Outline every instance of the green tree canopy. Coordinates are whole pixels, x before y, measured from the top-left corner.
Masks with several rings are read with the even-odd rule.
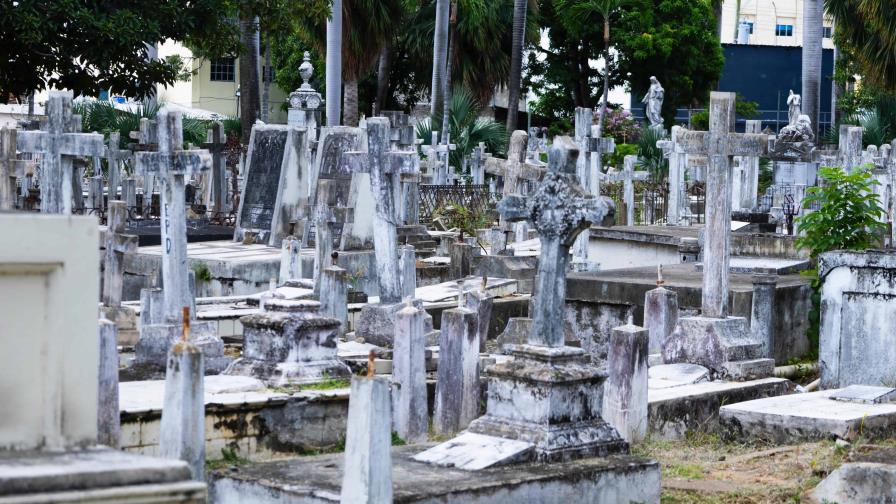
[[[896,14],[896,8],[892,0],[825,0],[825,11],[834,20],[835,31],[834,40],[840,50],[857,63],[861,74],[868,83],[891,92],[896,90]]]
[[[156,84],[173,84],[184,71],[183,64],[179,56],[148,62],[148,45],[168,39],[185,40],[216,36],[227,29],[221,16],[218,0],[174,0],[163,2],[86,2],[75,0],[32,0],[0,3],[0,39],[5,55],[0,60],[0,101],[53,87],[72,89],[76,94],[97,95],[104,90],[135,96],[143,96],[154,93]]]

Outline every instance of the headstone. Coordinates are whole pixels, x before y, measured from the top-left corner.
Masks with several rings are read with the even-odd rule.
[[[282,286],[287,280],[302,279],[301,248],[301,244],[299,240],[292,236],[288,236],[283,241],[281,245],[281,258],[278,282]]]
[[[132,138],[138,139],[137,145],[133,145],[135,152],[152,152],[158,150],[157,125],[157,121],[146,118],[141,118],[139,124],[139,130],[130,134]],[[152,172],[140,173],[142,177],[142,205],[141,214],[144,219],[149,218],[151,214],[152,197],[155,186],[156,178],[156,174]]]
[[[137,193],[137,180],[133,177],[128,177],[123,180],[122,187],[122,192],[121,197],[123,202],[124,201],[129,212],[132,210],[137,208],[137,201],[136,197]]]
[[[340,267],[334,265],[324,269],[321,279],[320,299],[321,305],[321,314],[333,319],[336,319],[340,324],[338,335],[343,336],[348,329],[348,308],[347,304],[348,286],[348,275],[346,270]]]
[[[17,178],[21,178],[27,161],[17,160],[17,130],[4,127],[0,128],[0,210],[10,210],[15,209],[17,197],[16,192]]]
[[[660,353],[666,339],[673,331],[678,320],[679,310],[677,293],[663,288],[662,271],[661,266],[658,266],[658,273],[657,288],[649,291],[645,294],[644,315],[644,327],[649,331],[649,341],[648,350],[650,354]]]
[[[262,312],[241,317],[240,322],[243,327],[244,343],[242,357],[234,361],[223,373],[229,375],[249,376],[262,380],[271,387],[318,382],[328,378],[346,378],[351,374],[349,369],[337,356],[337,340],[340,330],[340,321],[321,314],[321,303],[309,300],[287,300],[273,297],[266,300]]]
[[[396,334],[393,352],[392,387],[393,428],[400,438],[410,443],[423,442],[427,440],[429,422],[426,377],[424,319],[422,310],[416,308],[408,302],[408,305],[396,313]]]
[[[109,188],[108,192],[107,205],[111,204],[112,201],[119,199],[119,186],[123,184],[122,177],[122,171],[125,165],[133,160],[133,152],[128,149],[120,149],[120,132],[111,132],[107,141],[106,155],[108,174],[108,184]],[[121,201],[128,201],[122,193]]]
[[[733,191],[733,194],[740,197],[733,198],[732,209],[736,210],[738,209],[751,210],[757,206],[759,171],[759,156],[740,156],[735,159],[739,169],[739,177],[735,177],[735,182],[739,187],[739,191]],[[750,134],[760,134],[762,130],[761,120],[746,120],[745,133]]]
[[[486,278],[484,278],[478,289],[468,291],[464,294],[465,300],[464,306],[476,314],[478,339],[480,344],[480,352],[486,352],[486,343],[488,335],[494,303],[494,298],[487,293],[485,289]]]
[[[317,205],[310,211],[315,231],[315,255],[314,268],[312,277],[315,281],[315,293],[319,295],[320,275],[323,270],[332,265],[332,261],[334,242],[334,234],[341,232],[340,225],[348,220],[347,215],[351,213],[351,209],[337,206],[338,183],[331,179],[324,179],[319,182],[317,194]]]
[[[101,174],[98,176],[93,176],[88,178],[88,196],[86,204],[86,209],[89,210],[88,214],[93,213],[101,213],[104,208],[104,199],[103,186],[104,180]]]
[[[400,247],[400,263],[401,289],[403,298],[414,297],[416,289],[416,255],[415,248],[411,245],[404,245]]]
[[[863,128],[852,126],[840,127],[840,163],[844,170],[848,173],[862,164],[861,160]],[[846,135],[842,135],[845,131]]]
[[[51,91],[45,108],[48,119],[46,131],[19,131],[17,135],[17,147],[20,152],[42,153],[43,157],[41,163],[42,174],[41,185],[41,212],[71,214],[72,210],[73,156],[102,156],[104,152],[104,140],[102,134],[88,133],[80,133],[80,116],[72,116],[72,93],[65,91]]]
[[[450,279],[457,279],[464,278],[472,274],[473,268],[473,246],[463,242],[456,242],[449,245],[449,255],[450,259],[448,275]],[[504,236],[503,231],[500,236]]]
[[[761,359],[761,344],[753,340],[744,318],[728,316],[731,217],[730,210],[730,195],[731,157],[736,155],[745,156],[759,156],[768,151],[768,143],[765,135],[732,133],[735,115],[735,98],[733,93],[712,92],[710,100],[710,127],[708,132],[689,131],[682,136],[683,149],[689,154],[706,155],[710,161],[706,176],[706,226],[704,232],[702,302],[701,316],[680,318],[676,329],[666,340],[663,350],[664,363],[684,362],[702,365],[710,369],[713,375],[743,380],[736,363],[747,361],[751,369],[759,367],[770,375],[774,364],[770,359]],[[757,373],[750,371],[751,377]]]
[[[203,204],[215,215],[225,214],[229,211],[227,201],[227,176],[226,155],[224,151],[227,141],[226,135],[223,123],[219,121],[215,121],[207,132],[207,138],[202,147],[210,152],[212,156],[212,167],[210,176],[204,185]]]
[[[257,232],[257,241],[278,247],[283,239],[290,234],[289,223],[297,218],[302,198],[308,194],[309,164],[307,156],[307,130],[287,125],[253,125],[247,161],[247,172],[241,195],[234,236],[234,241],[243,241],[247,231]]]
[[[634,212],[635,208],[634,197],[634,182],[647,180],[650,174],[645,171],[635,171],[635,166],[637,163],[637,156],[633,155],[627,155],[624,159],[624,170],[613,174],[609,174],[606,178],[611,181],[623,181],[623,203],[625,215],[625,226],[635,226]]]
[[[114,201],[109,204],[109,212],[107,218],[107,228],[105,236],[105,248],[102,302],[106,307],[115,308],[121,306],[124,268],[124,258],[126,254],[137,252],[138,240],[136,236],[124,234],[127,221],[127,209],[124,202]]]
[[[502,176],[504,180],[503,195],[508,195],[520,192],[522,181],[539,181],[546,171],[543,166],[526,163],[525,158],[528,140],[528,136],[525,131],[517,130],[511,136],[506,160],[493,157],[486,158],[485,173]]]
[[[393,495],[392,486],[391,433],[392,428],[389,384],[385,379],[352,377],[345,447],[345,457],[340,504],[386,504],[392,502]]]
[[[509,345],[513,359],[488,367],[489,386],[486,415],[471,422],[469,432],[535,443],[535,458],[542,461],[563,460],[583,456],[603,455],[626,450],[627,445],[601,417],[603,375],[589,364],[589,356],[583,349],[566,347],[563,324],[557,324],[557,313],[563,313],[569,249],[578,233],[593,222],[602,222],[613,210],[612,202],[605,198],[586,197],[576,181],[577,148],[570,138],[556,138],[549,154],[548,172],[534,194],[525,199],[519,195],[506,196],[499,204],[499,210],[507,220],[529,219],[538,232],[542,242],[534,298],[530,310],[532,321],[527,345]]]
[[[685,129],[680,126],[673,126],[669,140],[662,140],[657,142],[657,146],[663,149],[664,156],[669,160],[668,186],[669,194],[667,204],[667,212],[666,219],[667,225],[676,226],[682,224],[682,218],[690,213],[688,196],[686,190],[685,173],[687,169],[687,156],[681,147],[679,140]]]
[[[634,325],[629,324],[613,329],[610,337],[608,353],[609,374],[604,389],[603,415],[628,443],[638,443],[646,438],[648,423],[648,330]]]
[[[777,275],[760,273],[752,276],[753,290],[751,313],[751,331],[754,339],[762,344],[762,358],[772,358],[776,353],[774,337],[775,327],[775,294],[778,280]]]
[[[185,325],[183,339],[171,346],[166,370],[164,400],[159,430],[159,453],[160,457],[183,460],[189,464],[194,480],[204,482],[205,466],[205,411],[203,355],[201,351],[189,341],[189,311],[185,308],[184,317]]]
[[[439,341],[439,360],[433,427],[436,433],[447,435],[454,434],[462,430],[479,415],[480,394],[479,371],[479,333],[476,313],[465,308],[457,308],[442,311]]]
[[[98,443],[114,448],[119,448],[120,440],[119,378],[119,356],[117,348],[117,332],[115,324],[102,317],[99,321],[99,339],[98,392],[97,439]]]
[[[471,164],[470,169],[471,173],[472,183],[477,185],[481,185],[485,183],[485,174],[484,167],[486,156],[484,143],[480,142],[478,146],[474,147],[471,158]]]

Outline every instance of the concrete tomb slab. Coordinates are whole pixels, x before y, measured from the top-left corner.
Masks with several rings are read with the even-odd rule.
[[[648,369],[648,374],[649,384],[657,380],[666,383],[673,383],[681,385],[688,385],[696,383],[704,382],[709,380],[709,370],[705,367],[699,365],[686,363],[680,363],[676,364],[668,364],[652,366]]]
[[[896,398],[896,388],[859,385],[851,385],[840,390],[831,396],[831,399],[839,401],[868,404],[880,404],[893,402]]]
[[[449,441],[433,447],[414,456],[415,461],[446,467],[454,467],[470,471],[474,471],[505,464],[528,460],[534,449],[534,444],[527,442],[467,432],[464,432]]]

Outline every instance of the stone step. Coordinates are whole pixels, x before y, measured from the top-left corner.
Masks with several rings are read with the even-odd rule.
[[[728,380],[739,381],[746,381],[771,377],[774,373],[774,359],[756,359],[725,362],[722,366],[724,370],[721,377]]]

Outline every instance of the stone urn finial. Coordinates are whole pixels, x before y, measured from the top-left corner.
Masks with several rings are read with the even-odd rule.
[[[310,87],[309,80],[313,74],[313,67],[310,61],[310,53],[305,50],[303,58],[303,63],[300,65],[299,70],[300,75],[303,81],[302,87]]]

